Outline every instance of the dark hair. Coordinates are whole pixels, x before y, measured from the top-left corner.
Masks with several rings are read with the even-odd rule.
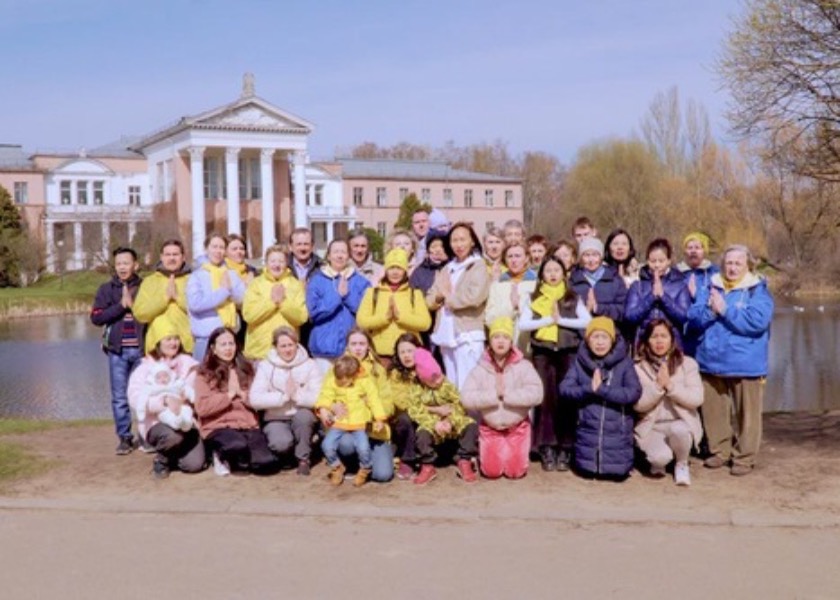
[[[179,239],[175,238],[171,238],[166,240],[161,244],[160,249],[161,254],[165,248],[169,246],[177,246],[184,255],[186,253],[185,248],[183,242]]]
[[[112,253],[112,257],[115,258],[120,254],[130,254],[135,262],[137,259],[137,253],[133,248],[120,246],[115,248]]]
[[[342,243],[346,245],[349,253],[349,244],[348,239],[340,238],[335,238],[331,241],[330,241],[327,247],[325,255],[325,260],[329,260],[330,253],[333,246],[337,243]]]
[[[452,257],[450,253],[451,249],[447,246],[446,240],[447,234],[439,231],[430,229],[430,231],[426,238],[425,243],[426,250],[428,251],[432,242],[437,241],[442,241],[444,251],[447,255],[448,259],[451,259]]]
[[[254,375],[253,366],[243,357],[234,331],[227,327],[218,327],[209,336],[206,355],[198,369],[197,374],[205,379],[212,389],[226,391],[229,375],[229,370],[231,366],[235,369],[241,386],[245,388],[249,387]],[[213,351],[213,347],[219,337],[228,332],[233,338],[236,345],[236,352],[232,364],[225,363],[218,358]]]
[[[361,363],[356,357],[345,354],[336,359],[333,368],[333,374],[336,380],[352,377],[358,374],[361,368]]]
[[[152,357],[154,360],[158,361],[164,358],[162,354],[159,349],[160,341],[166,338],[161,338],[157,343],[154,348],[148,352],[148,356]],[[185,350],[182,342],[180,336],[176,335],[179,340],[179,348],[177,354],[187,354]]]
[[[307,234],[311,241],[313,237],[312,232],[309,228],[303,227],[299,227],[292,230],[289,237],[289,243],[292,244],[294,236],[302,234]]]
[[[464,228],[468,231],[474,246],[472,250],[473,254],[483,255],[483,248],[479,238],[472,226],[468,222],[460,221],[452,225],[446,235],[444,243],[444,247],[448,256],[453,257],[455,256],[451,246],[451,238],[454,231],[459,228]]]
[[[537,283],[534,290],[531,295],[532,301],[540,297],[541,291],[543,284],[543,274],[546,266],[549,262],[553,262],[559,265],[562,269],[564,282],[568,280],[568,273],[562,262],[557,258],[551,254],[547,254],[540,266],[537,275]],[[578,299],[578,295],[568,283],[564,295],[559,301],[561,309],[575,308]]]
[[[645,257],[647,259],[652,251],[659,249],[664,251],[668,259],[672,259],[672,247],[670,243],[667,239],[663,238],[656,238],[648,244]]]
[[[676,341],[676,335],[673,327],[670,322],[662,318],[654,318],[645,325],[640,335],[637,347],[637,352],[638,360],[642,360],[651,364],[657,364],[660,359],[654,356],[649,347],[649,340],[655,328],[660,325],[665,327],[671,337],[671,349],[667,356],[667,362],[669,374],[673,375],[683,362],[683,353]]]
[[[523,250],[526,263],[525,270],[527,271],[530,267],[530,263],[528,249],[524,242],[514,242],[510,244],[505,246],[502,253],[501,259],[501,263],[506,267],[508,267],[507,260],[507,254],[510,249],[519,247]]]
[[[526,243],[527,248],[530,248],[530,246],[538,244],[543,245],[548,251],[549,245],[548,239],[544,236],[539,234],[534,234],[527,238]]]
[[[421,340],[414,333],[402,333],[397,339],[394,346],[394,352],[392,361],[389,369],[389,373],[396,373],[400,380],[404,382],[408,382],[413,380],[415,376],[415,370],[404,366],[399,359],[399,354],[398,350],[400,344],[405,342],[413,344],[417,348],[423,348]]]
[[[230,245],[230,243],[234,241],[240,241],[247,250],[247,243],[245,239],[242,235],[234,233],[230,233],[223,237],[225,238],[226,245]]]
[[[585,228],[595,229],[594,225],[590,219],[585,216],[581,216],[575,220],[572,226],[572,233],[573,235],[576,229]]]
[[[206,236],[203,247],[206,249],[209,245],[212,240],[216,238],[221,239],[224,243],[226,249],[228,244],[226,237],[220,233],[212,232]]]
[[[370,333],[357,325],[354,325],[348,332],[345,338],[345,349],[348,349],[350,338],[354,335],[358,334],[362,335],[366,338],[368,346],[368,355],[372,360],[374,366],[372,375],[376,375],[381,367],[379,361],[379,357],[375,350],[374,344]]]
[[[636,256],[636,252],[632,238],[628,232],[620,227],[610,232],[605,241],[604,258],[605,263],[614,267],[623,266],[627,267]],[[623,235],[627,237],[629,245],[629,251],[628,256],[625,260],[620,262],[613,258],[610,251],[610,245],[615,238],[620,235]]]

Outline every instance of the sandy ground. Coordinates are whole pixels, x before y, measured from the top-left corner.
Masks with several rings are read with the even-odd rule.
[[[691,488],[676,488],[670,479],[652,480],[635,473],[624,483],[592,482],[568,473],[543,473],[536,464],[525,481],[483,481],[468,487],[454,477],[454,468],[442,470],[437,480],[421,490],[406,482],[332,488],[325,482],[326,468],[318,464],[308,479],[288,471],[272,477],[217,477],[210,471],[191,476],[175,473],[166,481],[154,481],[150,474],[152,455],[115,456],[113,434],[108,427],[66,429],[9,437],[56,463],[46,475],[8,485],[0,491],[0,562],[4,571],[1,598],[96,598],[117,595],[123,598],[258,598],[282,596],[321,598],[338,589],[348,598],[442,598],[485,597],[660,598],[684,597],[840,598],[840,412],[817,415],[777,415],[767,417],[760,465],[749,477],[737,478],[693,464]]]

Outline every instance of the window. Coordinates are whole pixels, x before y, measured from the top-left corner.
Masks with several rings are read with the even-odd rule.
[[[512,190],[505,190],[505,207],[513,207],[515,206],[514,201],[514,194]]]
[[[401,202],[407,197],[409,192],[408,188],[400,188],[399,191],[399,198]]]
[[[453,207],[453,197],[451,188],[445,188],[443,191],[443,201],[444,207]]]
[[[314,185],[314,204],[317,206],[323,206],[323,185]]]
[[[376,207],[382,207],[387,205],[387,195],[385,187],[376,187]]]
[[[17,204],[26,204],[28,201],[28,182],[14,182],[14,202]]]
[[[493,207],[494,203],[494,189],[485,189],[485,207]]]
[[[353,202],[354,206],[361,206],[363,203],[363,187],[353,187]]]
[[[473,189],[465,189],[464,192],[464,206],[470,209],[473,205]]]
[[[421,199],[422,201],[427,203],[431,201],[431,189],[429,188],[422,188],[421,191]]]
[[[129,205],[134,206],[140,206],[141,202],[141,187],[136,185],[128,186],[128,193]]]
[[[72,199],[71,182],[69,181],[60,181],[60,203],[63,205],[67,205],[71,204]]]
[[[239,195],[240,199],[261,199],[261,168],[259,159],[255,158],[239,158],[238,163],[239,191]]]
[[[204,171],[204,199],[222,199],[226,198],[226,176],[223,162],[220,157],[206,157],[203,159]]]
[[[88,182],[85,180],[80,180],[76,182],[76,200],[77,204],[82,205],[87,205],[88,201],[88,188],[87,190]]]
[[[93,182],[93,204],[98,205],[104,204],[104,182],[100,181]]]
[[[378,235],[382,237],[383,238],[385,238],[387,234],[387,223],[385,222],[377,222],[377,226],[376,228]]]
[[[487,221],[485,225],[485,229],[486,231],[490,231],[491,229],[495,228],[495,222],[493,221]]]

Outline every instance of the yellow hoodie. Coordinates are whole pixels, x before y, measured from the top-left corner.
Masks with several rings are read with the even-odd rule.
[[[346,431],[364,430],[373,420],[384,421],[388,418],[379,399],[379,394],[373,378],[363,374],[357,375],[349,387],[338,387],[331,371],[324,381],[317,401],[314,407],[316,412],[321,408],[331,409],[334,403],[341,403],[345,405],[348,414],[334,420],[332,427]]]
[[[265,358],[271,348],[272,334],[279,326],[289,326],[296,330],[309,319],[303,284],[291,274],[288,268],[277,279],[266,270],[253,280],[247,289],[243,299],[242,314],[247,326],[246,340],[243,352],[246,358],[253,360]],[[278,283],[285,287],[285,299],[278,305],[271,300],[271,289]]]
[[[393,356],[397,338],[404,333],[419,333],[427,331],[431,325],[431,317],[422,291],[410,287],[407,283],[403,284],[394,292],[387,283],[366,290],[357,313],[357,322],[360,327],[370,332],[376,352],[383,357]],[[390,308],[392,297],[396,308],[397,318],[392,320]]]
[[[188,353],[192,352],[194,343],[187,310],[186,289],[189,272],[176,274],[175,281],[177,292],[177,300],[167,299],[166,289],[169,284],[169,277],[161,272],[156,272],[143,279],[132,309],[133,315],[138,321],[151,325],[158,319],[162,319],[168,322],[177,332],[182,341],[183,349]],[[154,347],[152,337],[146,337],[145,352],[150,352]]]

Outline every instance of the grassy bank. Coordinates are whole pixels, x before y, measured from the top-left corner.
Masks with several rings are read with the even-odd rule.
[[[44,472],[49,469],[52,463],[38,456],[19,443],[9,441],[3,437],[9,435],[33,433],[61,427],[78,427],[94,425],[104,425],[109,422],[103,419],[95,420],[83,420],[66,422],[14,419],[0,419],[0,489],[5,484],[22,478],[35,476]]]
[[[88,311],[97,288],[111,277],[107,274],[90,271],[67,273],[63,276],[53,275],[46,275],[34,285],[24,288],[0,288],[0,321],[9,319],[51,315],[84,313]]]

